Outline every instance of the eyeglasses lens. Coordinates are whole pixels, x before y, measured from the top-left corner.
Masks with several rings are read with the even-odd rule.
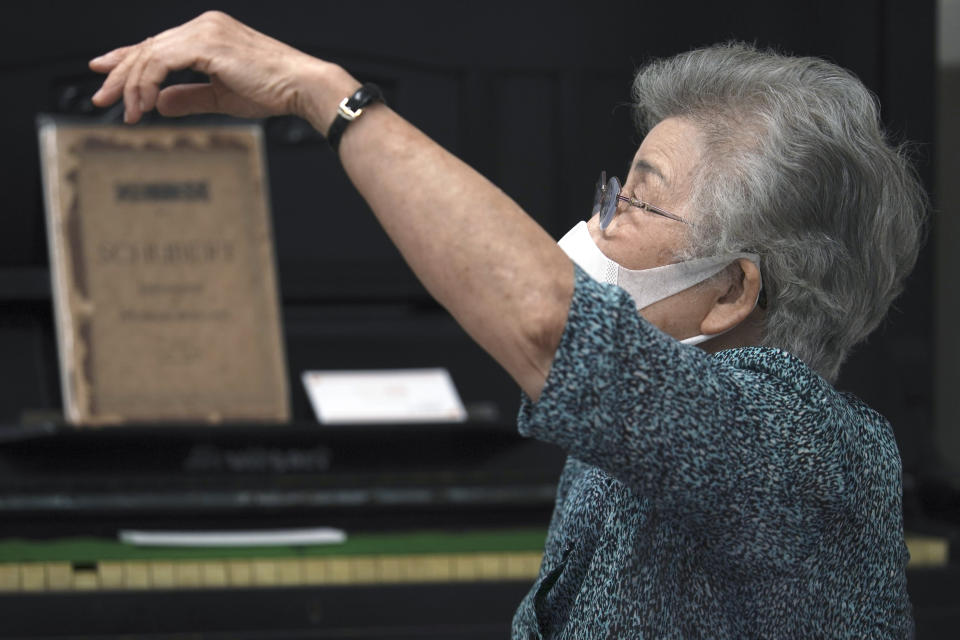
[[[600,199],[599,208],[601,229],[606,229],[615,215],[618,198],[621,188],[619,181],[616,177],[611,177],[604,188],[600,190]],[[601,175],[601,181],[605,176],[605,172]]]

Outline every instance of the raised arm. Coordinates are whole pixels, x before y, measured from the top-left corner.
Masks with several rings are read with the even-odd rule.
[[[346,129],[339,147],[340,160],[352,181],[423,284],[478,343],[492,355],[533,399],[539,397],[564,327],[573,288],[573,265],[551,237],[502,191],[384,105],[372,105]],[[260,33],[219,12],[208,12],[192,21],[132,46],[119,48],[91,61],[92,70],[109,74],[93,102],[102,107],[124,99],[126,123],[136,123],[145,112],[155,108],[163,115],[176,116],[202,112],[218,112],[243,117],[294,114],[305,118],[322,133],[327,133],[341,101],[362,84],[339,66],[311,57]],[[211,83],[159,88],[169,71],[189,68],[208,74]]]

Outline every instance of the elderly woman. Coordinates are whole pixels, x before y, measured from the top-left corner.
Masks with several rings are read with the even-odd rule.
[[[624,180],[600,178],[593,215],[557,243],[498,189],[378,101],[377,94],[336,65],[307,56],[217,13],[208,13],[185,25],[95,59],[90,67],[109,74],[94,100],[101,107],[123,98],[127,123],[153,108],[171,116],[212,110],[251,118],[293,112],[329,136],[352,180],[426,287],[509,373],[526,393],[519,418],[521,433],[559,444],[568,451],[539,578],[515,614],[514,638],[583,638],[906,637],[913,627],[906,589],[899,458],[889,422],[851,396],[830,386],[848,350],[878,325],[916,259],[926,201],[908,164],[880,130],[875,100],[851,74],[821,60],[779,56],[736,44],[696,51],[641,68],[634,83],[638,120],[646,135]],[[209,74],[210,84],[158,88],[169,71],[190,67]]]

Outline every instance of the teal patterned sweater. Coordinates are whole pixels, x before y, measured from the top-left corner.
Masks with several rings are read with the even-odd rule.
[[[542,395],[536,403],[525,397],[519,415],[520,433],[562,446],[569,454],[559,485],[540,575],[514,615],[514,639],[819,638],[903,638],[912,636],[911,608],[906,592],[907,551],[903,540],[900,459],[889,422],[851,395],[838,392],[795,356],[772,348],[738,348],[713,355],[670,338],[640,317],[630,296],[617,287],[597,283],[577,267],[575,290],[566,326]]]

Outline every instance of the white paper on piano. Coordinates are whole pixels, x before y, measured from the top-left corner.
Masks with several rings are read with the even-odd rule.
[[[285,546],[295,546],[344,543],[346,539],[346,533],[338,528],[320,528],[243,531],[151,531],[121,530],[118,535],[121,542],[138,546],[214,547]]]
[[[305,371],[302,378],[318,420],[322,423],[445,422],[465,421],[467,415],[449,372],[443,368],[424,369],[321,371]]]

